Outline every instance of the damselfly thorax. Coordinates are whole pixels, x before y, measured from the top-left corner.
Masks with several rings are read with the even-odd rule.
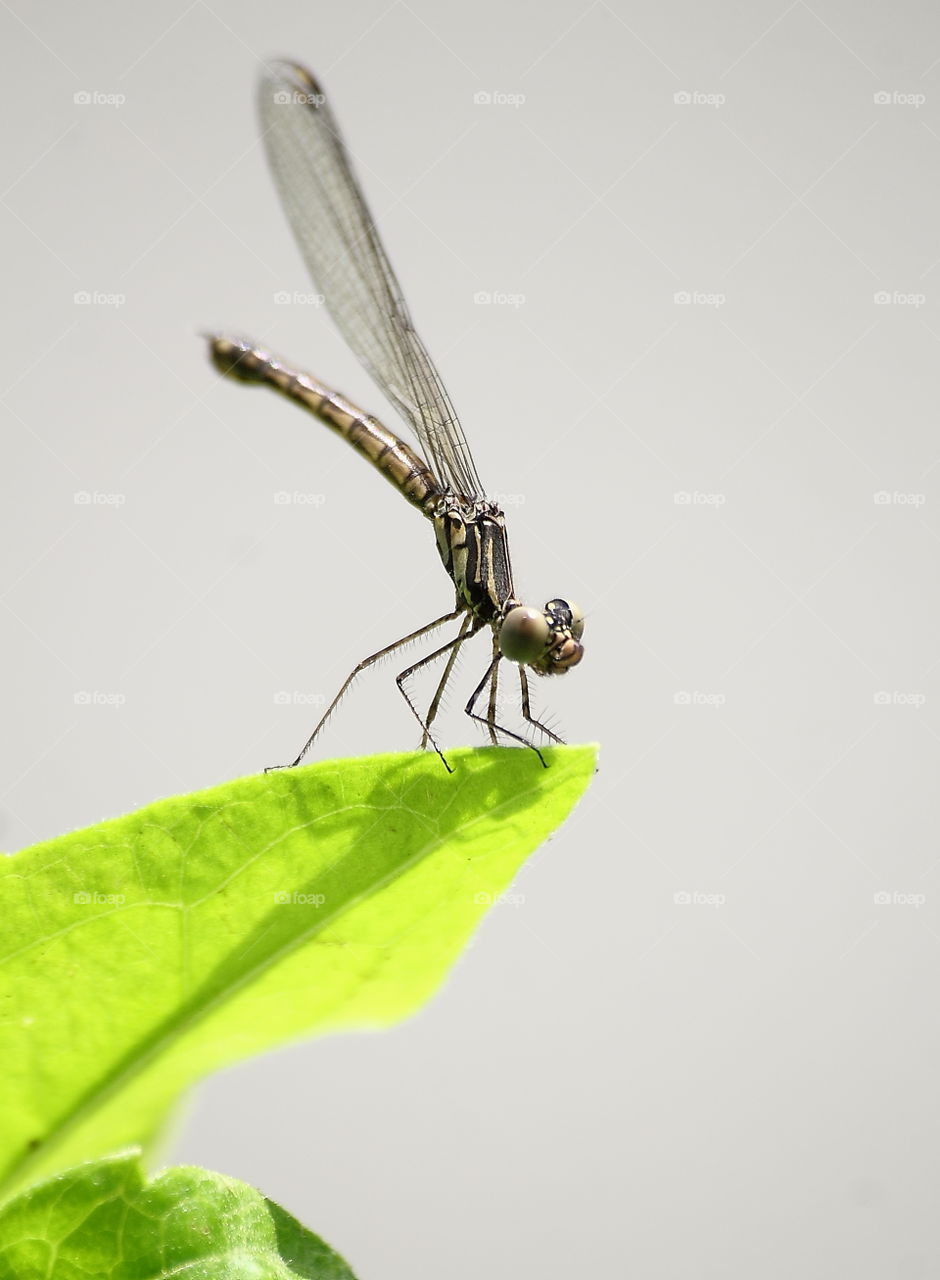
[[[461,618],[458,635],[396,676],[397,685],[422,728],[422,747],[430,743],[449,767],[430,731],[461,645],[484,628],[491,629],[493,648],[491,663],[464,708],[467,715],[485,725],[494,745],[499,733],[531,747],[545,763],[535,744],[496,721],[499,667],[503,659],[517,665],[523,719],[557,743],[562,740],[531,715],[526,670],[541,676],[562,674],[581,661],[583,617],[576,605],[557,598],[539,609],[520,603],[514,592],[504,513],[484,493],[463,432],[442,382],[412,324],[403,297],[353,173],[325,96],[309,72],[293,63],[278,62],[262,77],[260,106],[269,161],[298,244],[336,322],[354,352],[415,432],[425,457],[374,418],[310,376],[291,369],[256,345],[216,334],[209,337],[211,359],[220,372],[241,381],[266,385],[308,410],[348,442],[433,523],[438,554],[456,589],[455,609],[361,661],[341,687],[292,765],[300,762],[356,676],[383,657],[443,625]],[[446,662],[429,711],[422,717],[405,685],[417,671],[439,659]],[[474,709],[488,685],[487,712],[483,716]]]

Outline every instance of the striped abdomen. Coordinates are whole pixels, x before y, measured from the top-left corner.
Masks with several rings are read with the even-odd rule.
[[[349,444],[368,460],[414,505],[430,518],[443,495],[441,486],[425,462],[412,448],[370,415],[365,414],[336,392],[315,382],[309,375],[297,373],[286,368],[265,352],[248,344],[219,336],[210,336],[210,351],[213,362],[220,372],[243,381],[266,384],[306,408],[345,439]]]

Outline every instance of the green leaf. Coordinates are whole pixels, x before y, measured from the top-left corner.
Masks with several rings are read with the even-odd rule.
[[[0,1278],[8,1280],[157,1280],[179,1276],[191,1280],[246,1280],[356,1280],[342,1258],[278,1206],[245,1183],[192,1166],[171,1168],[145,1183],[136,1151],[77,1167],[32,1188],[0,1210]]]
[[[530,752],[511,749],[454,750],[450,776],[431,752],[345,760],[237,780],[199,793],[160,801],[133,814],[35,846],[5,860],[0,877],[0,1071],[0,1191],[129,1145],[149,1145],[180,1092],[213,1069],[315,1031],[387,1025],[416,1010],[438,986],[490,904],[506,889],[524,859],[562,822],[587,786],[595,766],[593,747],[546,749],[547,769]]]

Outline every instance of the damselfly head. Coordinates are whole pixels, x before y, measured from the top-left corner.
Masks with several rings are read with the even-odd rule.
[[[561,674],[579,663],[583,655],[583,647],[580,642],[584,625],[583,613],[578,606],[559,598],[548,602],[542,611],[510,601],[499,630],[499,645],[501,654],[510,660],[530,667],[539,675]]]

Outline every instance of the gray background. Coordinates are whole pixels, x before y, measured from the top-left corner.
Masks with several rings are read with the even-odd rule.
[[[354,660],[447,608],[451,597],[425,524],[340,443],[288,406],[216,378],[195,333],[206,325],[249,333],[382,414],[387,410],[317,306],[265,170],[253,108],[259,56],[287,53],[309,62],[326,82],[415,315],[461,412],[485,481],[507,500],[518,587],[533,601],[570,594],[588,613],[582,668],[538,694],[571,741],[601,741],[601,772],[577,814],[517,880],[521,904],[495,909],[438,1000],[396,1031],[306,1043],[236,1068],[201,1087],[171,1153],[254,1182],[343,1251],[364,1277],[925,1277],[938,1275],[936,983],[940,930],[935,782],[940,744],[937,634],[940,32],[932,4],[457,3],[170,3],[9,5],[2,10],[4,687],[3,844],[9,849],[291,756]],[[321,756],[413,747],[416,735],[387,669],[364,681],[322,743]],[[485,658],[485,643],[464,661],[444,740],[478,741],[458,711]]]

